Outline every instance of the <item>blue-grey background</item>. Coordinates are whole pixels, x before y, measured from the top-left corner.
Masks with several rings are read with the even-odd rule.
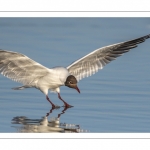
[[[75,90],[65,87],[61,87],[61,97],[74,107],[67,110],[60,118],[60,122],[80,125],[81,128],[90,132],[104,133],[105,132],[114,133],[127,132],[125,133],[138,132],[150,132],[150,66],[150,39],[148,39],[137,47],[106,66],[96,74],[80,81],[78,84],[82,94],[78,94]],[[0,18],[0,48],[25,54],[29,57],[47,67],[62,66],[67,66],[74,61],[92,51],[98,48],[112,44],[137,38],[145,35],[150,34],[150,18]],[[41,119],[51,108],[43,93],[34,88],[17,91],[11,90],[12,87],[20,86],[21,84],[10,80],[0,74],[0,132],[17,132],[16,128],[14,128],[11,122],[12,119],[17,116],[25,116],[31,119]],[[62,102],[58,99],[56,94],[50,93],[49,94],[50,99],[56,104],[61,106]],[[61,112],[63,108],[53,111],[49,116],[49,121],[51,117],[56,117]]]

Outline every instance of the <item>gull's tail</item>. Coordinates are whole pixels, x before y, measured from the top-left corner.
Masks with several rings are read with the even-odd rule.
[[[11,88],[14,90],[22,90],[26,88],[31,88],[33,86],[25,85],[24,86]]]

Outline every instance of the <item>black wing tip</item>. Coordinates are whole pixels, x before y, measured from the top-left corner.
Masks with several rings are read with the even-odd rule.
[[[145,36],[146,40],[148,38],[150,38],[150,34],[149,34]]]
[[[131,47],[131,49],[134,48],[139,44],[145,42],[146,39],[150,38],[150,34],[147,35],[139,38],[138,38],[128,41],[124,42],[122,46],[125,47]]]
[[[137,41],[138,39],[140,43],[144,42],[146,39],[150,38],[150,34],[147,35],[137,39]]]

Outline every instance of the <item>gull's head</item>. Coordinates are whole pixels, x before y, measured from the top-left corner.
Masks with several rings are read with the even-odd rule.
[[[69,75],[66,80],[65,85],[66,86],[68,86],[69,88],[73,88],[76,89],[80,94],[80,91],[77,86],[77,80],[73,75]]]

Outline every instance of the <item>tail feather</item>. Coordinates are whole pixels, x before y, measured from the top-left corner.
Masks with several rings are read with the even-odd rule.
[[[11,88],[14,90],[22,90],[26,88],[30,88],[30,86],[24,85],[24,86]]]

